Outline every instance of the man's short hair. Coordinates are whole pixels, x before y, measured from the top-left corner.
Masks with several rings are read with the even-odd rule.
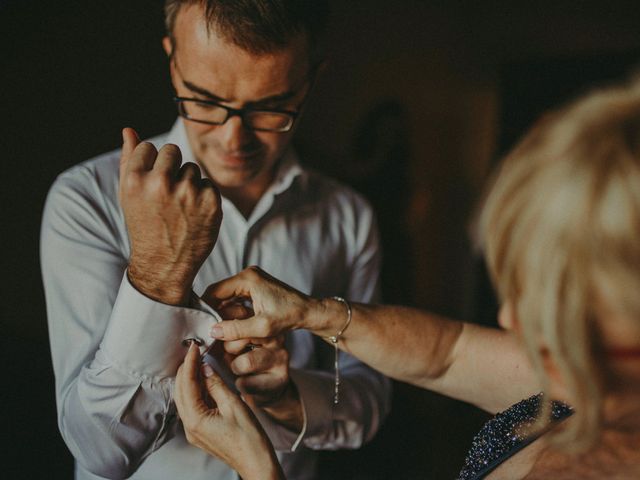
[[[174,27],[179,10],[184,6],[199,5],[203,8],[208,29],[246,51],[253,54],[262,54],[274,52],[287,46],[297,34],[306,33],[309,43],[309,52],[312,63],[317,63],[322,57],[321,39],[325,31],[329,9],[327,0],[165,0],[165,24],[168,35],[175,49]]]

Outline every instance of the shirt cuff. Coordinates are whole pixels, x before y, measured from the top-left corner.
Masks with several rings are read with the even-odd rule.
[[[331,430],[332,420],[334,415],[333,406],[333,399],[334,379],[333,375],[323,372],[295,369],[291,368],[290,373],[291,380],[295,383],[300,397],[303,414],[303,425],[300,432],[293,431],[279,424],[264,412],[260,410],[254,411],[277,451],[296,451],[302,443],[311,448],[315,445],[324,444]]]
[[[252,410],[267,434],[276,451],[287,452],[295,452],[305,436],[307,429],[307,415],[301,393],[300,395],[303,417],[303,424],[299,433],[284,426],[276,421],[270,416],[260,409]]]
[[[297,388],[301,400],[304,417],[304,428],[295,441],[296,448],[303,440],[308,447],[318,442],[323,443],[329,435],[335,414],[333,401],[335,377],[327,372],[291,369],[290,375]]]
[[[201,352],[209,348],[213,342],[209,335],[210,326],[222,320],[218,314],[197,296],[192,296],[191,307],[181,307],[164,304],[153,300],[140,293],[130,282],[125,272],[106,332],[101,343],[101,349],[106,353],[113,363],[128,373],[141,377],[174,377],[187,352],[188,344],[183,344],[183,340],[194,339],[201,342]]]

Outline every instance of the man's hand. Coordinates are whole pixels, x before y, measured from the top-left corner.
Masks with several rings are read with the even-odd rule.
[[[175,145],[164,145],[158,153],[152,144],[140,141],[134,129],[125,128],[123,132],[123,146],[120,167],[120,182],[119,197],[123,209],[131,246],[128,274],[131,282],[138,290],[149,297],[167,304],[184,305],[188,303],[192,283],[199,269],[212,250],[218,234],[222,218],[220,193],[209,179],[201,178],[199,167],[193,163],[187,163],[181,167],[181,152]]]
[[[236,386],[243,395],[248,404],[255,408],[260,408],[280,423],[294,430],[301,430],[303,422],[302,409],[298,393],[289,375],[289,354],[284,345],[284,335],[279,335],[274,337],[242,339],[224,342],[224,360],[232,371],[237,377]],[[244,305],[232,301],[220,306],[218,312],[223,319],[233,318],[242,321],[254,315],[253,310]]]
[[[184,427],[187,440],[192,444],[221,459],[248,480],[256,479],[285,480],[281,470],[272,447],[265,433],[247,406],[233,393],[227,387],[222,380],[208,364],[200,365],[200,356],[197,348],[192,344],[188,352],[183,365],[178,369],[174,393],[175,402]],[[204,379],[204,389],[199,372],[200,368]],[[213,404],[212,408],[206,403]]]

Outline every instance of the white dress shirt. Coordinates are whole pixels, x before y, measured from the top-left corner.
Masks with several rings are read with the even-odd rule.
[[[147,298],[130,285],[125,273],[130,251],[127,231],[118,198],[119,149],[75,166],[59,176],[49,192],[44,211],[41,235],[41,258],[56,389],[59,430],[76,461],[76,479],[116,478],[151,479],[237,479],[237,474],[221,461],[188,444],[171,398],[175,374],[186,352],[182,340],[195,336],[209,343],[208,330],[219,317],[197,298],[191,308],[169,306]],[[303,292],[320,298],[338,294],[354,301],[369,302],[377,300],[380,255],[373,210],[360,196],[337,182],[302,168],[291,150],[280,161],[276,178],[247,220],[228,199],[222,197],[223,221],[215,248],[198,273],[192,288],[201,295],[209,284],[232,275],[250,265],[256,265]],[[333,348],[304,330],[290,333],[285,341],[290,355],[291,376],[300,394],[305,422],[301,432],[288,430],[263,413],[257,415],[274,445],[288,480],[315,478],[318,449],[357,448],[374,435],[390,407],[390,381],[349,355],[341,353],[341,388],[339,405],[333,405]],[[169,133],[150,140],[158,147],[172,142],[182,149],[183,162],[194,160],[182,121],[178,120]],[[209,355],[205,360],[219,367]]]

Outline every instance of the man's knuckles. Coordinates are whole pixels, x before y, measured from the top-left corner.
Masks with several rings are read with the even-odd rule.
[[[144,184],[144,177],[137,172],[128,172],[121,180],[120,190],[121,194],[127,197],[134,195],[140,192],[143,188]]]
[[[203,207],[213,211],[217,211],[221,221],[222,215],[222,211],[220,207],[221,203],[220,195],[209,179],[202,179],[200,185],[199,196],[200,202]]]
[[[146,192],[157,200],[164,200],[166,201],[170,199],[172,190],[172,181],[167,175],[152,175],[147,178],[144,183],[144,189]]]
[[[186,205],[191,205],[195,204],[199,193],[198,187],[191,182],[183,179],[175,185],[174,192],[176,200]]]
[[[195,184],[198,184],[201,177],[201,173],[200,169],[198,165],[192,162],[188,162],[183,165],[179,168],[178,176],[180,180],[185,181],[191,182]]]
[[[133,149],[132,156],[148,156],[153,155],[154,160],[158,152],[155,146],[150,142],[146,141],[142,141]]]
[[[148,142],[142,142],[136,146],[127,162],[127,171],[138,170],[148,171],[152,169],[157,156],[157,151],[154,145]]]
[[[164,144],[158,152],[157,160],[159,161],[162,160],[172,164],[176,163],[180,164],[182,156],[180,148],[174,144]]]

